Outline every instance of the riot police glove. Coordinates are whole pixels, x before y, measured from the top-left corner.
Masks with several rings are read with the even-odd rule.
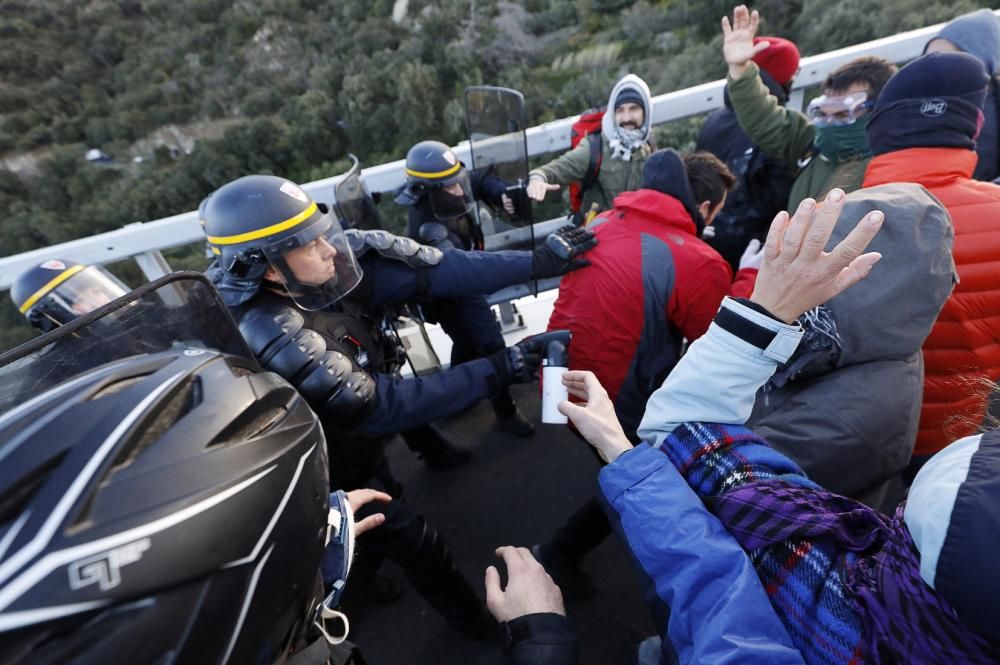
[[[500,384],[504,386],[516,383],[526,383],[537,379],[541,363],[549,343],[553,341],[559,341],[565,346],[569,345],[571,334],[569,330],[558,330],[527,337],[516,344],[488,356],[488,360],[492,363]]]
[[[559,276],[571,271],[590,265],[589,261],[578,257],[596,245],[597,239],[593,232],[585,228],[568,225],[548,236],[542,246],[533,252],[532,279],[538,279]]]

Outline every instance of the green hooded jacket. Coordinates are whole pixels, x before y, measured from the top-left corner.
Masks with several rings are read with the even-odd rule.
[[[582,203],[581,210],[585,213],[591,210],[592,204],[597,203],[600,211],[609,210],[613,207],[614,198],[622,192],[638,189],[641,185],[643,168],[651,152],[648,144],[634,153],[628,162],[612,158],[608,141],[602,136],[601,142],[603,155],[597,180],[590,188],[582,193]],[[578,145],[558,158],[530,172],[543,175],[547,183],[565,185],[584,180],[590,161],[590,141],[582,139]]]
[[[754,143],[767,153],[800,170],[790,192],[788,210],[793,212],[804,198],[821,199],[831,188],[838,187],[848,193],[860,189],[869,158],[857,159],[840,163],[833,162],[818,154],[812,155],[811,150],[815,136],[815,129],[806,116],[800,112],[782,107],[760,79],[758,66],[751,62],[743,75],[739,79],[728,78],[730,98],[739,123]]]

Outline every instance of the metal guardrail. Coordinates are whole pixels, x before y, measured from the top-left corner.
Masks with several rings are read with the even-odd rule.
[[[117,230],[0,259],[0,290],[7,290],[21,272],[49,258],[66,258],[89,264],[103,264],[130,259],[135,259],[149,280],[161,276],[170,269],[160,252],[166,249],[201,242],[205,239],[195,210],[155,221],[134,223]],[[877,55],[899,64],[920,55],[926,42],[938,32],[944,24],[940,24],[801,59],[799,74],[795,76],[789,107],[801,109],[806,88],[821,82],[829,72],[847,61],[862,55]],[[661,124],[713,110],[722,106],[725,81],[720,80],[653,97],[652,124]],[[531,127],[526,131],[528,155],[535,156],[568,149],[570,145],[570,130],[579,115]],[[370,192],[392,191],[404,182],[403,159],[362,170],[362,181]],[[303,185],[303,189],[319,201],[330,200],[339,175]],[[508,248],[518,240],[516,231],[487,238],[487,249]],[[536,224],[536,234],[541,235],[563,223],[562,218]],[[461,159],[468,160],[469,150],[467,141],[454,148]],[[527,286],[503,291],[504,297],[519,291],[515,297],[529,293]]]

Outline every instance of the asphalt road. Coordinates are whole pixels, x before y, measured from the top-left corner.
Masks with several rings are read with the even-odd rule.
[[[442,532],[454,552],[459,566],[476,588],[483,590],[483,573],[488,565],[496,563],[494,549],[501,545],[529,546],[548,539],[564,518],[595,492],[598,463],[579,440],[560,425],[539,425],[533,438],[517,439],[493,431],[493,411],[485,401],[456,418],[439,424],[456,442],[474,452],[471,461],[456,470],[431,471],[398,440],[390,445],[389,456],[393,471],[405,488],[405,499]],[[351,640],[360,645],[369,665],[437,664],[490,665],[504,662],[498,645],[474,642],[454,632],[408,585],[399,570],[387,562],[382,570],[404,587],[403,597],[389,606],[371,605],[362,617],[352,617]],[[628,554],[613,535],[586,559],[584,568],[594,579],[599,592],[592,599],[566,607],[580,641],[580,665],[628,663],[630,649],[638,637],[656,633],[644,605]],[[519,386],[514,392],[524,414],[537,423],[541,417],[537,385]]]

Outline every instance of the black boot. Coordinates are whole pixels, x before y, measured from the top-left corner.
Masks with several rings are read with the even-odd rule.
[[[496,417],[497,429],[504,432],[523,438],[533,436],[535,429],[533,424],[527,420],[519,410],[509,391],[504,388],[499,395],[491,400]]]
[[[427,425],[402,432],[401,435],[409,448],[418,454],[428,466],[434,469],[445,469],[454,468],[466,463],[471,458],[471,452],[458,447],[433,425]]]

